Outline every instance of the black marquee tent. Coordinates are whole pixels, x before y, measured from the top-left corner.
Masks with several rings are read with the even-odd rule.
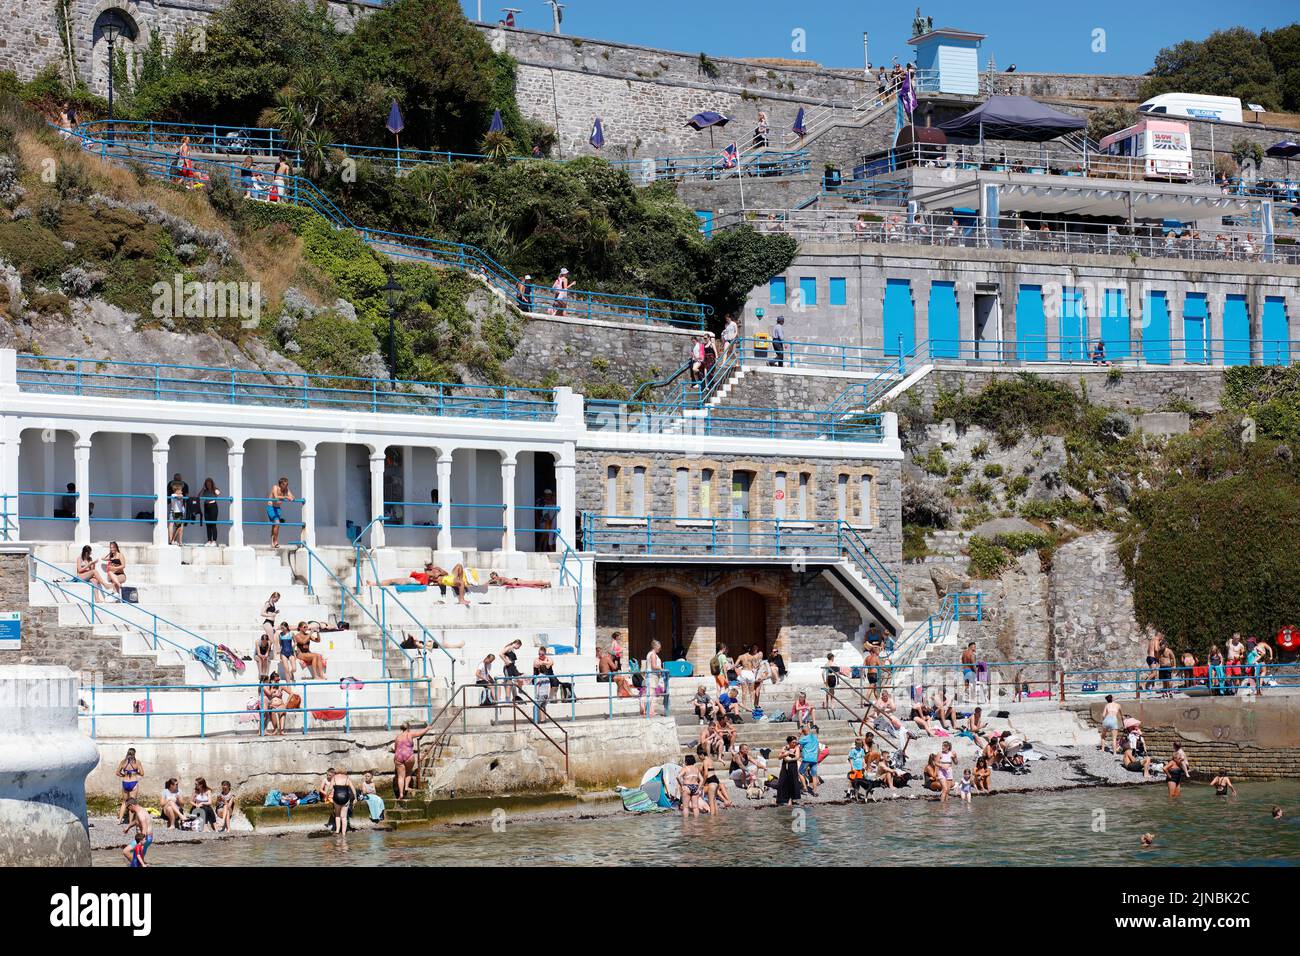
[[[1034,142],[1043,142],[1086,127],[1086,123],[1083,119],[1060,112],[1024,96],[1009,95],[992,97],[968,113],[938,125],[938,129],[944,132],[953,143],[976,143],[989,139]]]

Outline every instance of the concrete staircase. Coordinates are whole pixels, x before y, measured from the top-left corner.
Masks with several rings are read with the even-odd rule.
[[[138,589],[139,604],[90,602],[92,588],[44,565],[29,591],[32,605],[51,608],[60,626],[87,629],[97,638],[116,642],[124,655],[151,658],[169,679],[140,681],[149,687],[168,686],[171,690],[92,690],[96,736],[130,736],[142,733],[143,718],[132,713],[134,702],[147,697],[153,708],[147,732],[163,737],[257,730],[245,713],[249,700],[256,698],[257,670],[251,658],[261,629],[261,608],[272,591],[280,592],[279,617],[294,626],[300,621],[328,621],[339,609],[307,591],[278,553],[266,550],[240,556],[226,549],[166,548],[128,544],[121,547],[127,563],[127,584]],[[327,660],[327,683],[306,687],[295,682],[295,688],[310,711],[352,707],[351,726],[377,726],[427,711],[428,698],[411,696],[411,688],[374,682],[408,676],[400,667],[385,667],[382,637],[372,628],[322,633],[318,648]],[[190,654],[191,649],[208,643],[225,645],[246,662],[244,672],[236,673],[223,662],[214,673]],[[36,556],[66,570],[74,566],[71,544],[37,545]],[[367,686],[344,689],[336,682],[347,676]],[[295,714],[287,723],[302,728]],[[107,549],[95,545],[97,556]]]

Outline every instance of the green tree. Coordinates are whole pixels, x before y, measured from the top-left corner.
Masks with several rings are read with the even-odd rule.
[[[1283,109],[1293,112],[1300,112],[1300,24],[1295,23],[1274,31],[1262,31],[1261,38],[1278,78]]]
[[[1274,110],[1281,106],[1280,85],[1264,41],[1257,35],[1241,26],[1213,33],[1203,41],[1187,40],[1159,51],[1148,79],[1141,85],[1140,96],[1144,99],[1166,92],[1180,92],[1248,98]]]
[[[1092,140],[1097,141],[1108,135],[1135,124],[1138,118],[1136,111],[1130,108],[1121,106],[1110,106],[1089,112],[1087,123],[1087,134]]]

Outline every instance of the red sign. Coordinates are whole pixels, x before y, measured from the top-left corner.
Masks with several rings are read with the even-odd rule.
[[[785,492],[782,490],[777,490],[775,493],[775,500],[783,500],[785,496]]]
[[[1289,651],[1300,650],[1300,628],[1293,626],[1288,626],[1280,629],[1277,635],[1277,643],[1280,648]]]

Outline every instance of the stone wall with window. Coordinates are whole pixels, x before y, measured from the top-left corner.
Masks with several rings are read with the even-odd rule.
[[[737,482],[739,472],[748,477],[750,530],[773,527],[778,520],[788,532],[833,530],[837,520],[852,524],[880,559],[890,565],[901,562],[901,462],[789,458],[774,456],[688,456],[680,454],[578,449],[576,467],[578,510],[607,520],[603,523],[626,528],[644,528],[647,516],[653,518],[656,535],[669,539],[674,529],[682,531],[682,542],[705,542],[701,533],[711,528],[729,531],[744,478]]]

